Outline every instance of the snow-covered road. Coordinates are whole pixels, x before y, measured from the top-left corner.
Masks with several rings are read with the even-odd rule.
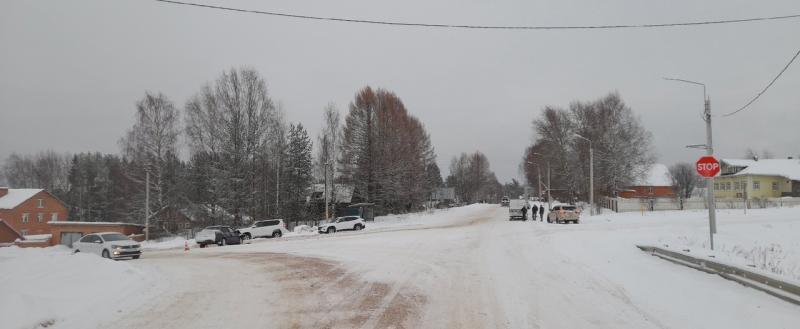
[[[395,224],[370,226],[365,231],[275,240],[261,240],[248,245],[190,250],[188,254],[178,250],[150,252],[137,263],[145,270],[158,272],[172,283],[159,299],[100,327],[138,328],[147,327],[192,328],[248,327],[421,328],[794,328],[800,321],[800,309],[796,306],[729,281],[652,257],[636,249],[633,243],[661,234],[670,221],[613,224],[597,217],[578,225],[558,225],[507,220],[507,209],[495,206],[477,205],[438,214],[409,225]]]

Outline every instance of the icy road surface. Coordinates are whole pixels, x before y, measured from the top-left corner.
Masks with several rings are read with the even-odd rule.
[[[487,204],[440,212],[407,225],[400,223],[370,226],[365,231],[280,239],[257,240],[247,245],[205,249],[150,251],[136,264],[146,271],[154,271],[169,280],[169,287],[157,299],[98,327],[131,328],[581,328],[795,328],[800,321],[800,307],[712,275],[685,268],[645,254],[634,247],[634,243],[663,233],[676,223],[645,221],[616,224],[592,218],[579,225],[561,225],[507,220],[507,209]]]

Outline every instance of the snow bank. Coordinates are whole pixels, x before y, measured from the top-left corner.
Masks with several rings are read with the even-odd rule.
[[[143,241],[141,244],[143,250],[161,250],[168,249],[183,248],[187,241],[190,246],[194,246],[196,243],[194,239],[187,240],[182,237],[173,237],[169,238],[153,241]]]
[[[452,224],[464,219],[465,217],[475,215],[476,211],[497,207],[497,204],[473,204],[468,206],[440,209],[406,214],[377,216],[373,222],[366,222],[367,229],[395,227],[402,226],[431,225],[429,224],[445,225]]]
[[[794,280],[800,280],[800,207],[785,208],[749,209],[746,214],[741,210],[717,210],[717,226],[718,232],[715,236],[715,251],[710,251],[707,210],[648,212],[643,216],[639,213],[609,213],[585,218],[584,223],[591,225],[600,225],[604,223],[621,227],[639,226],[657,224],[648,234],[640,236],[639,243],[659,246],[678,251],[701,254],[701,256],[711,256],[720,261],[742,266],[746,266]]]
[[[141,293],[143,289],[153,287],[156,281],[151,275],[138,269],[129,262],[111,261],[92,254],[84,253],[73,254],[69,248],[59,246],[46,248],[24,248],[12,247],[0,248],[0,281],[3,287],[0,297],[0,317],[3,328],[16,329],[54,326],[60,328],[80,328],[93,327],[98,322],[143,302],[148,297]]]
[[[295,227],[294,227],[292,232],[285,233],[283,236],[286,237],[295,237],[310,236],[319,234],[316,226],[303,225],[299,225]]]

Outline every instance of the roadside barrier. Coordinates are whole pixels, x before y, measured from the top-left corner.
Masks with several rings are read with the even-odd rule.
[[[769,275],[758,273],[749,269],[703,258],[699,258],[683,253],[652,246],[637,245],[637,248],[649,253],[654,256],[682,265],[708,273],[718,275],[726,279],[737,282],[745,286],[759,290],[794,304],[800,305],[800,287],[796,284],[779,279]]]

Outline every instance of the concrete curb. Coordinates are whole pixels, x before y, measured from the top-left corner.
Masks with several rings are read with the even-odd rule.
[[[682,253],[652,246],[637,245],[637,248],[649,253],[654,256],[708,273],[718,275],[726,279],[737,282],[745,286],[759,290],[794,304],[800,305],[800,286],[744,268],[727,264],[712,260],[692,256]]]

